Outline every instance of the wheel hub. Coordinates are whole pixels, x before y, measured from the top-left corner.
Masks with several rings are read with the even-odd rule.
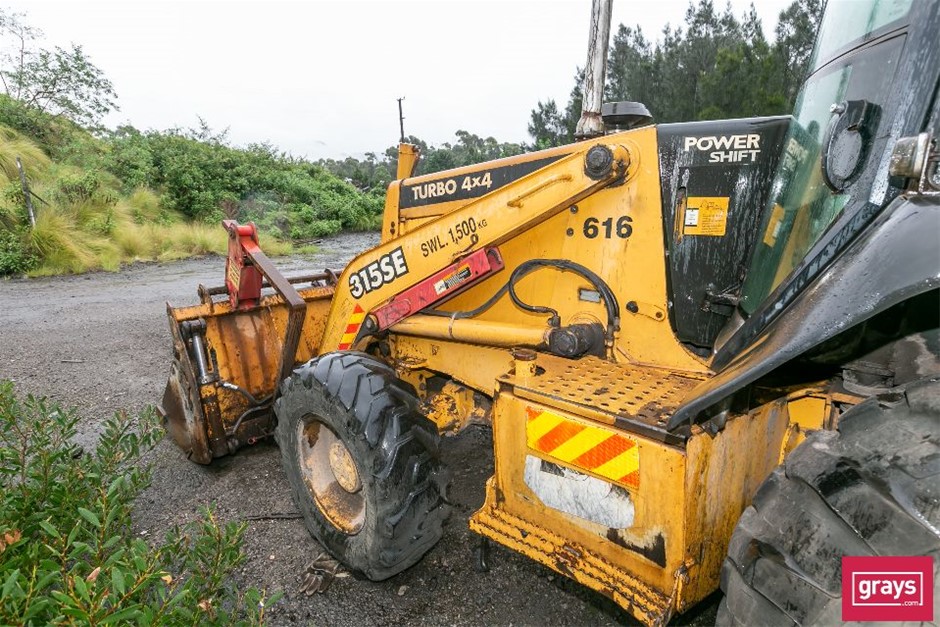
[[[329,451],[329,455],[330,467],[336,480],[343,489],[350,493],[357,493],[362,487],[356,467],[348,448],[341,441],[337,441],[331,444]]]
[[[346,534],[353,535],[361,530],[365,520],[365,500],[362,494],[362,483],[353,455],[341,438],[328,426],[315,417],[298,423],[297,443],[299,464],[304,481],[320,513],[336,528]]]

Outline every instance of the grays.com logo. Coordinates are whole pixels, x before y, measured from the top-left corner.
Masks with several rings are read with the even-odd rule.
[[[929,621],[933,619],[934,589],[933,580],[934,568],[932,556],[844,556],[842,560],[842,621]]]

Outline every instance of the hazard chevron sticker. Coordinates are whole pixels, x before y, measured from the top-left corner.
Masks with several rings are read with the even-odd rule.
[[[585,470],[615,482],[635,489],[639,489],[639,453],[636,441],[611,430],[574,421],[550,412],[527,407],[526,437],[529,448],[577,468]]]
[[[357,304],[347,323],[347,326],[339,344],[338,350],[348,350],[355,340],[366,314],[364,310]]]

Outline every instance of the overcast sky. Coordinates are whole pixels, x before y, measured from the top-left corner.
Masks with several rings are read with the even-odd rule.
[[[297,156],[342,158],[382,150],[398,141],[397,97],[405,96],[405,130],[435,145],[452,140],[457,129],[512,142],[528,141],[527,120],[537,101],[552,98],[565,106],[576,68],[585,64],[591,0],[480,0],[260,2],[162,2],[126,0],[122,2],[0,2],[10,10],[27,13],[26,22],[44,30],[46,45],[78,43],[114,83],[121,109],[104,120],[111,127],[127,122],[141,129],[197,126],[200,115],[217,131],[229,127],[229,140],[237,146],[266,140]],[[614,0],[612,36],[619,24],[640,24],[649,37],[658,35],[667,22],[676,25],[682,21],[688,0]],[[767,37],[772,37],[777,15],[791,0],[755,0]],[[732,0],[732,8],[739,17],[751,2]]]

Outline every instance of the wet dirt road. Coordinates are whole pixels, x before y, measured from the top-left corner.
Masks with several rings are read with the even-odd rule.
[[[262,443],[205,467],[193,464],[166,438],[146,459],[153,464],[153,484],[136,503],[135,525],[143,537],[160,538],[170,526],[196,520],[200,507],[213,504],[221,520],[249,520],[244,547],[247,559],[237,576],[239,585],[283,590],[286,596],[270,610],[270,625],[607,625],[635,623],[608,600],[523,557],[495,545],[489,549],[489,572],[477,572],[474,551],[480,539],[467,528],[467,517],[482,504],[484,480],[493,472],[490,433],[484,428],[472,428],[460,436],[444,441],[443,452],[455,478],[449,495],[455,506],[441,542],[415,567],[381,584],[349,578],[337,579],[326,594],[308,597],[297,592],[301,572],[320,549],[297,518],[251,519],[295,511],[274,443]],[[77,408],[83,419],[78,439],[85,447],[93,446],[100,422],[117,410],[136,412],[157,402],[162,394],[171,358],[170,338],[165,316],[165,303],[195,304],[197,284],[216,285],[222,282],[224,259],[209,258],[162,264],[139,265],[117,272],[45,279],[0,281],[0,378],[13,379],[20,394],[39,394]],[[352,256],[378,242],[375,234],[348,234],[322,242],[318,254],[275,261],[287,275],[343,266]],[[677,624],[712,624],[715,602],[693,616],[679,617]]]

